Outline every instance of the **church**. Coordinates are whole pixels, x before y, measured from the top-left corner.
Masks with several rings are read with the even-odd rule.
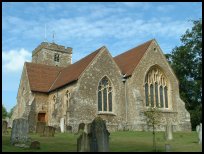
[[[156,129],[164,131],[166,123],[171,123],[174,131],[191,131],[190,115],[185,107],[185,103],[181,100],[179,92],[179,82],[176,76],[164,55],[156,40],[152,39],[114,57],[112,57],[107,47],[103,46],[76,62],[72,64],[72,48],[59,45],[55,43],[42,42],[38,47],[33,50],[32,55],[32,62],[25,62],[24,64],[17,96],[17,103],[12,118],[18,118],[23,117],[29,120],[29,131],[35,131],[37,122],[43,122],[58,129],[63,122],[64,131],[77,132],[80,123],[86,124],[91,122],[95,117],[99,116],[105,120],[109,131],[131,130],[140,131],[144,131],[148,129],[146,119],[144,114],[150,107],[154,107],[161,111],[161,124]]]

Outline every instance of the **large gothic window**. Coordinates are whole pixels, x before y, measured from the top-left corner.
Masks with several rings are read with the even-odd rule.
[[[111,83],[107,77],[106,76],[99,82],[98,89],[98,111],[103,112],[112,112],[112,88]]]
[[[163,108],[168,108],[168,90],[167,79],[163,72],[158,68],[156,67],[151,67],[153,68],[149,70],[147,74],[146,74],[144,87],[145,95],[146,106],[156,107]]]

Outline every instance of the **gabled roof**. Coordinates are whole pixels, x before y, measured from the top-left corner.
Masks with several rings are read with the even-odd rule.
[[[48,93],[56,89],[66,85],[72,82],[77,81],[83,72],[93,60],[100,51],[105,47],[103,46],[82,59],[66,67],[59,67],[46,65],[42,64],[30,63],[27,62],[25,63],[27,71],[28,78],[31,90],[31,91],[44,92]],[[121,70],[122,74],[126,74],[126,76],[131,76],[134,70],[145,53],[149,46],[153,40],[149,40],[151,41],[146,42],[115,57],[114,58],[115,61]]]
[[[78,80],[78,79],[82,73],[90,63],[103,47],[101,47],[94,52],[90,54],[82,59],[66,67],[67,68],[61,67],[51,66],[42,64],[30,63],[27,62],[25,63],[27,71],[28,78],[31,90],[31,91],[44,92],[48,92],[52,91],[56,89],[72,82]]]
[[[153,40],[149,40],[151,41],[148,41],[138,46],[123,53],[115,57],[114,58],[115,61],[121,70],[122,74],[126,75],[126,77],[131,76],[134,70],[138,64],[145,53],[149,46]]]
[[[68,66],[62,70],[61,70],[59,75],[56,80],[51,87],[49,91],[51,91],[55,89],[65,85],[74,81],[78,80],[80,76],[82,73],[86,68],[99,52],[103,47],[104,49],[104,46],[98,49],[94,52],[90,54],[82,59],[76,62],[75,63]]]
[[[44,92],[48,92],[49,89],[52,84],[55,80],[60,71],[60,70],[64,69],[62,67],[50,66],[42,64],[30,63],[26,62],[25,64],[26,66],[28,78],[31,90],[32,91]]]

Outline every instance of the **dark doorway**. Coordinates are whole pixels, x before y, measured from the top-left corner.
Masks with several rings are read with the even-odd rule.
[[[46,113],[38,113],[38,121],[43,122],[45,122],[45,117]]]

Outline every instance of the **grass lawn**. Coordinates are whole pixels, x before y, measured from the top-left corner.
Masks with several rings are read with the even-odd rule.
[[[57,133],[56,132],[55,137],[39,137],[38,135],[34,134],[29,134],[33,141],[34,140],[40,141],[41,145],[41,149],[37,150],[21,149],[23,148],[15,147],[10,145],[10,134],[6,135],[2,135],[2,151],[5,152],[27,152],[31,151],[42,152],[72,152],[76,151],[77,147],[76,143],[77,137],[77,135],[65,133]],[[134,152],[138,151],[149,152],[153,151],[152,144],[152,133],[150,132],[140,132],[126,131],[124,132],[115,132],[110,134],[110,151],[113,152]],[[198,136],[196,132],[175,132],[173,135],[174,140],[168,142],[164,140],[164,132],[157,132],[156,134],[157,146],[157,150],[163,152],[161,151],[165,151],[165,144],[170,144],[173,152],[202,152],[202,145],[199,145],[197,136]]]

